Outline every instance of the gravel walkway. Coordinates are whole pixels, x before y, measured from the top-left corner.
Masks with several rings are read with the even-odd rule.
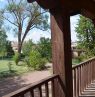
[[[21,88],[34,82],[38,81],[47,77],[52,74],[50,72],[49,70],[44,70],[46,71],[38,71],[30,73],[25,74],[22,76],[20,76],[9,78],[4,79],[6,80],[0,81],[0,97],[1,97],[9,93]]]

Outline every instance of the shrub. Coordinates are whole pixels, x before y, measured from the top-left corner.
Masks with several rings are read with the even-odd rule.
[[[20,54],[19,53],[15,53],[14,57],[13,55],[13,59],[15,62],[17,66],[18,64],[18,63],[20,60]]]
[[[30,53],[29,62],[30,60],[31,67],[35,69],[36,70],[41,70],[45,68],[45,63],[47,62],[45,58],[41,58],[41,54],[36,50],[34,51],[33,49]]]
[[[30,67],[29,57],[27,56],[26,56],[23,61],[24,61],[27,66]]]
[[[8,62],[8,65],[7,63],[10,73],[12,72],[12,65],[14,65],[10,62]]]

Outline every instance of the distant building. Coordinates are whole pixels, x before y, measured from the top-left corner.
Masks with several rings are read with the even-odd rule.
[[[12,41],[11,44],[12,47],[15,53],[16,52],[18,51],[18,42],[16,41]]]
[[[77,42],[72,42],[71,46],[72,50],[72,57],[77,57],[81,55],[82,53],[83,55],[85,51],[81,49],[78,49],[77,46]]]
[[[72,50],[72,57],[76,57],[80,56],[80,54],[84,53],[84,50],[80,49],[77,49],[77,42],[72,42],[71,46]],[[16,52],[18,51],[18,42],[16,41],[12,41],[11,44],[12,47],[15,53]]]

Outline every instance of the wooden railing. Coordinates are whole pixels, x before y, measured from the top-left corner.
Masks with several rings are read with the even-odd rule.
[[[78,65],[74,66],[73,66],[72,70],[73,76],[73,97],[79,97],[79,94],[80,96],[83,92],[85,88],[86,89],[88,86],[88,85],[92,83],[93,80],[94,82],[95,78],[95,58],[92,58]]]
[[[36,83],[34,83],[30,85],[16,91],[9,94],[5,96],[2,97],[55,97],[55,83],[58,83],[61,87],[61,88],[63,91],[64,93],[63,87],[64,89],[63,85],[64,86],[59,76],[60,75],[53,75]],[[86,89],[87,88],[89,84],[91,84],[92,81],[95,80],[95,58],[93,58],[80,64],[75,66],[74,65],[72,69],[73,79],[73,97],[78,97],[83,93],[84,89]]]
[[[28,86],[18,90],[9,94],[5,96],[2,97],[54,97],[54,83],[60,81],[60,79],[58,75],[53,75],[51,76],[36,83],[34,83]]]

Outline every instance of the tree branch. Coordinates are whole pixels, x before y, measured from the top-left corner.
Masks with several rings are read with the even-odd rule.
[[[10,23],[16,26],[17,27],[19,26],[17,25],[11,21],[7,18],[3,16],[3,18],[9,22]]]

